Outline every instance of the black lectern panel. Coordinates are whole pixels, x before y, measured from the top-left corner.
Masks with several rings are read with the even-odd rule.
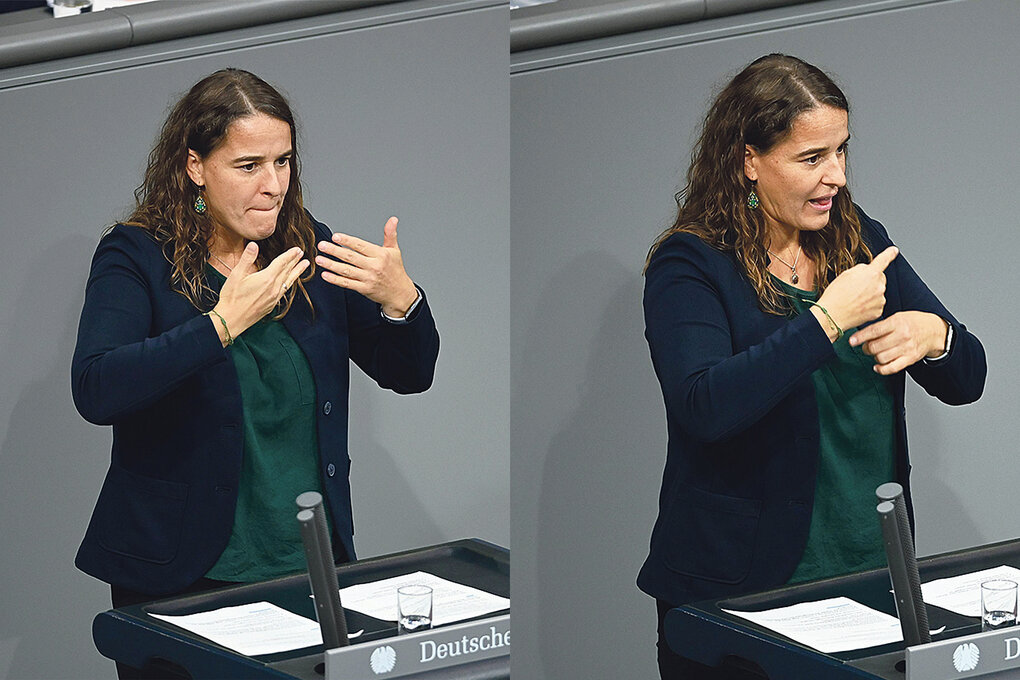
[[[900,643],[833,654],[822,653],[722,610],[758,611],[840,596],[847,597],[879,611],[896,616],[888,570],[878,569],[725,600],[698,602],[669,611],[665,621],[667,641],[676,652],[710,666],[734,665],[762,671],[762,676],[774,679],[809,677],[837,680],[855,678],[880,678],[886,680],[903,680],[904,645]],[[954,576],[1001,565],[1020,567],[1020,539],[997,544],[919,559],[918,564],[922,582]],[[937,641],[980,632],[980,620],[928,605],[929,624],[934,631],[945,625],[945,631],[932,637]]]
[[[139,668],[153,658],[184,668],[195,679],[213,679],[298,678],[302,680],[323,680],[323,647],[319,646],[264,656],[247,657],[166,622],[149,616],[149,612],[174,615],[183,615],[265,600],[314,621],[315,615],[307,574],[303,573],[261,583],[236,586],[203,593],[111,610],[98,615],[93,622],[93,636],[97,649],[107,657]],[[340,588],[380,580],[415,571],[425,571],[445,579],[480,589],[504,597],[509,597],[509,550],[477,539],[466,539],[430,547],[363,560],[337,567],[337,576]],[[452,668],[442,675],[428,674],[430,678],[509,678],[509,660],[505,657]],[[346,610],[348,631],[366,631],[353,642],[359,644],[396,635],[396,624]]]

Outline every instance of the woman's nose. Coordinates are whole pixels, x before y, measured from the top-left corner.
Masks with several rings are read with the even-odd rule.
[[[846,178],[844,161],[839,158],[833,158],[827,165],[827,171],[822,181],[827,184],[843,188],[846,184]]]
[[[263,192],[277,197],[283,191],[284,182],[278,169],[274,167],[264,174]]]

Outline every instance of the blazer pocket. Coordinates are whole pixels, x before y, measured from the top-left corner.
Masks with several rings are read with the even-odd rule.
[[[188,485],[136,475],[118,467],[111,467],[97,504],[98,542],[106,550],[127,557],[157,564],[167,564],[176,557],[181,541]]]
[[[749,575],[761,509],[761,501],[712,493],[681,483],[677,487],[668,515],[664,556],[667,567],[682,575],[728,584],[737,584]]]

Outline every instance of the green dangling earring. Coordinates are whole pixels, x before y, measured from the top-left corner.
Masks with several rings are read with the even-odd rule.
[[[758,208],[760,204],[759,199],[755,191],[753,185],[747,199],[747,205],[749,209],[754,210]]]
[[[207,210],[207,206],[201,193],[199,193],[194,202],[193,207],[196,213],[201,214],[205,214]],[[201,192],[201,188],[199,188],[199,192]]]

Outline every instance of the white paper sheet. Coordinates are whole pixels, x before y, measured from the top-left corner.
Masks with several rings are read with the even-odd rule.
[[[922,584],[922,596],[925,602],[965,616],[981,618],[980,590],[980,584],[985,581],[997,579],[1005,579],[1020,582],[1020,569],[1004,565],[949,578],[941,579]]]
[[[188,615],[166,615],[149,613],[153,617],[166,621],[211,640],[218,644],[248,656],[264,655],[323,644],[319,624],[315,621],[298,615],[270,603],[263,601]]]
[[[900,625],[896,617],[872,609],[845,597],[838,597],[819,601],[810,602],[759,612],[724,611],[775,631],[800,643],[814,648],[824,653],[834,653],[903,641]]]
[[[369,583],[340,588],[341,603],[345,609],[351,609],[379,619],[396,622],[398,618],[396,589],[404,585],[423,584],[433,588],[433,625],[442,625],[509,608],[511,600],[484,591],[450,581],[425,572],[418,571],[413,573]]]

